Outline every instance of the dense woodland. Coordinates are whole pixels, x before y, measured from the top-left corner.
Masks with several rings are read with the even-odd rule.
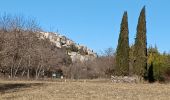
[[[51,78],[53,73],[57,71],[65,77],[63,78],[80,79],[108,78],[112,75],[119,76],[132,76],[136,75],[141,77],[150,82],[159,81],[165,81],[170,80],[170,54],[166,53],[160,53],[156,46],[147,48],[146,22],[145,7],[144,7],[141,12],[139,16],[136,34],[135,43],[130,46],[129,42],[128,17],[128,13],[126,12],[124,13],[121,24],[119,37],[116,52],[111,48],[109,48],[96,58],[96,59],[83,62],[78,61],[73,63],[71,60],[70,56],[67,55],[67,48],[60,48],[56,47],[54,43],[53,43],[48,39],[41,39],[39,31],[43,31],[35,20],[26,18],[22,16],[14,16],[6,14],[0,16],[0,74],[1,78],[8,78],[12,79],[19,78],[30,79],[34,79]]]

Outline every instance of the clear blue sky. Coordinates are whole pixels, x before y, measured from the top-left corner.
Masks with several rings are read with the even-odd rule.
[[[97,52],[106,48],[111,47],[116,48],[119,34],[122,15],[124,11],[128,11],[129,25],[130,43],[133,43],[135,38],[137,21],[140,11],[144,5],[146,5],[147,27],[148,45],[156,45],[162,53],[163,51],[170,52],[170,47],[168,43],[170,43],[170,32],[168,31],[170,28],[170,0],[0,0],[0,14],[5,12],[11,14],[22,14],[25,16],[33,17],[37,19],[37,20],[44,29],[50,31],[57,31],[64,35],[65,35],[78,43],[85,45]]]

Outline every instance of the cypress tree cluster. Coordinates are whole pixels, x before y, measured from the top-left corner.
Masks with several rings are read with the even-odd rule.
[[[124,12],[124,13],[121,24],[120,33],[119,37],[118,44],[116,52],[116,63],[115,72],[117,76],[121,75],[125,76],[132,72],[129,72],[129,64],[133,65],[133,74],[144,77],[146,75],[147,77],[147,48],[146,31],[146,21],[145,12],[145,8],[144,6],[140,13],[139,19],[138,20],[137,31],[135,40],[134,49],[132,53],[133,53],[133,57],[132,56],[131,59],[133,58],[133,60],[135,61],[130,62],[130,57],[129,58],[130,52],[129,43],[129,39],[128,34],[129,36],[128,23],[128,17],[127,12]]]
[[[127,12],[124,12],[124,13],[121,24],[120,33],[119,37],[118,44],[116,52],[116,75],[120,75],[127,76],[129,73],[129,40],[128,33],[129,35],[128,24],[128,17]]]
[[[137,32],[135,40],[134,57],[134,64],[133,66],[134,74],[141,76],[143,76],[144,78],[147,66],[147,44],[146,40],[147,42],[146,37],[146,21],[145,12],[145,8],[144,6],[141,12],[138,20],[137,31]]]

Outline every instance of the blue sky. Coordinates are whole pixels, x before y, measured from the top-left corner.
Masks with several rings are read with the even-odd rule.
[[[0,13],[2,14],[5,12],[11,14],[17,14],[35,18],[46,31],[57,31],[62,34],[65,35],[80,44],[85,45],[97,52],[99,52],[107,48],[112,47],[116,49],[120,28],[121,19],[124,11],[128,11],[129,27],[129,36],[131,45],[134,41],[136,30],[137,22],[140,11],[144,5],[146,5],[147,27],[148,45],[157,45],[158,49],[162,52],[164,51],[169,52],[170,50],[170,46],[167,44],[170,43],[170,32],[168,31],[170,27],[170,20],[168,20],[170,17],[170,0],[0,0]]]

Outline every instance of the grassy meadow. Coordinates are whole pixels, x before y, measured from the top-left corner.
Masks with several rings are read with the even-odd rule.
[[[62,80],[56,80],[54,81],[0,81],[0,100],[170,100],[170,84],[162,84],[156,83],[152,84],[144,83],[133,84],[123,83],[113,83],[108,80],[77,80],[79,81],[73,80],[66,80],[68,81]]]

